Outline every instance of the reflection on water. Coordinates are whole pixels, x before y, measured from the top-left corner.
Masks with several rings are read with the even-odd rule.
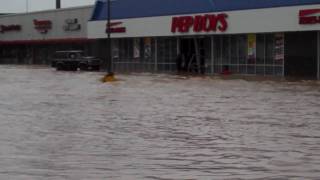
[[[222,80],[218,78],[203,78],[197,77],[189,78],[167,75],[127,75],[119,76],[121,81],[111,84],[101,84],[98,80],[103,73],[58,72],[45,68],[0,66],[0,179],[17,180],[40,180],[47,179],[52,180],[153,179],[157,180],[180,179],[320,179],[320,83],[309,81],[291,82],[271,81]]]

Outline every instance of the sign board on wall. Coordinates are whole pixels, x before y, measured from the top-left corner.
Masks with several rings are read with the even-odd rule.
[[[78,19],[76,18],[71,19],[70,17],[70,19],[66,19],[65,21],[65,25],[63,27],[64,30],[67,31],[77,31],[81,30],[81,26],[78,22]]]
[[[121,22],[111,22],[108,28],[108,24],[106,24],[106,33],[110,32],[111,33],[124,33],[126,32],[126,28],[124,27],[119,26],[124,23]]]
[[[21,31],[22,27],[21,29],[21,25],[0,25],[0,33],[3,33],[15,31]]]
[[[9,26],[5,28],[4,34],[0,33],[0,40],[2,44],[10,43],[15,44],[41,43],[45,41],[49,43],[58,43],[62,42],[67,41],[79,43],[82,41],[89,41],[87,37],[87,21],[90,17],[92,7],[88,6],[88,7],[73,9],[67,9],[60,11],[55,12],[48,10],[50,11],[33,12],[28,14],[20,13],[0,16],[0,25]],[[81,30],[72,32],[66,31],[62,28],[66,24],[65,19],[72,19],[74,22],[74,18],[77,18],[79,24],[81,24]],[[44,24],[39,22],[39,21],[48,21]],[[47,29],[47,33],[43,32],[46,29]],[[101,28],[103,32],[106,29]],[[10,25],[19,25],[17,26],[12,26]],[[20,31],[20,28],[18,26],[22,27]],[[45,34],[40,33],[42,32]]]
[[[223,32],[227,31],[228,25],[227,21],[228,15],[224,13],[219,13],[221,14],[210,14],[191,16],[184,16],[174,17],[172,18],[171,31],[173,33],[179,32],[182,33],[186,33],[190,31],[191,30],[194,32],[214,32],[218,31]]]
[[[320,9],[307,9],[303,10],[300,10],[299,15],[299,24],[303,25],[307,25],[320,24]]]
[[[36,20],[33,20],[34,25],[36,30],[42,34],[44,34],[48,33],[48,32],[52,27],[52,22],[49,20],[40,20],[34,19]]]

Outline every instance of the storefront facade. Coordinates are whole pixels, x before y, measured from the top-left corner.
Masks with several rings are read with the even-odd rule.
[[[24,14],[13,14],[0,16],[0,64],[49,64],[54,52],[58,50],[63,50],[80,49],[87,52],[91,51],[91,47],[94,42],[87,38],[87,22],[90,18],[93,7],[91,6],[85,6],[87,7],[82,7],[62,9],[28,13]]]
[[[113,59],[115,71],[124,72],[175,72],[179,71],[206,74],[218,74],[223,73],[257,75],[286,76],[293,76],[319,79],[319,61],[320,1],[305,1],[304,3],[291,1],[275,1],[268,3],[251,2],[247,1],[235,2],[211,1],[218,6],[212,5],[212,9],[203,1],[197,1],[187,0],[181,9],[177,8],[179,1],[163,2],[161,6],[171,5],[177,9],[160,8],[156,6],[144,5],[149,11],[141,12],[137,6],[137,13],[121,11],[122,6],[116,2],[111,6],[114,10],[110,31],[112,32],[113,44]],[[88,24],[88,38],[93,39],[106,39],[105,3],[97,1],[92,20]],[[131,7],[130,1],[123,0],[127,5]],[[227,2],[231,6],[224,6]],[[197,8],[191,8],[193,4]]]
[[[120,0],[112,1],[111,11],[112,23],[107,29],[106,14],[106,0],[97,0],[95,6],[91,6],[0,16],[0,64],[49,64],[54,52],[60,50],[84,50],[87,54],[106,59],[107,37],[107,31],[111,31],[113,65],[115,72],[139,72],[172,73],[180,72],[209,75],[216,74],[238,74],[289,77],[293,76],[307,78],[320,79],[320,0],[271,0],[265,1],[243,0],[184,0],[182,4],[180,0],[141,0],[137,1],[127,0]]]

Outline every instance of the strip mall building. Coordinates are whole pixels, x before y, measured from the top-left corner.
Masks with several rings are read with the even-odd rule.
[[[271,76],[293,76],[320,79],[320,0],[187,0],[112,0],[111,10],[112,23],[107,29],[107,6],[105,0],[98,0],[94,7],[84,7],[4,16],[0,16],[1,33],[0,38],[0,63],[47,63],[55,50],[76,49],[83,49],[89,54],[105,58],[107,31],[112,32],[112,53],[114,70],[118,72],[173,72],[182,71],[205,74],[217,74],[224,73]]]

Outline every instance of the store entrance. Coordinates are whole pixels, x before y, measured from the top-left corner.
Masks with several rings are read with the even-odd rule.
[[[179,55],[177,59],[177,68],[179,72],[184,73],[200,74],[204,74],[205,70],[204,66],[205,64],[205,59],[204,52],[205,54],[204,45],[204,39],[202,38],[181,38],[180,41],[180,51]]]
[[[286,33],[285,36],[285,75],[290,77],[294,77],[303,78],[313,79],[317,77],[317,32],[295,32],[293,33]]]

